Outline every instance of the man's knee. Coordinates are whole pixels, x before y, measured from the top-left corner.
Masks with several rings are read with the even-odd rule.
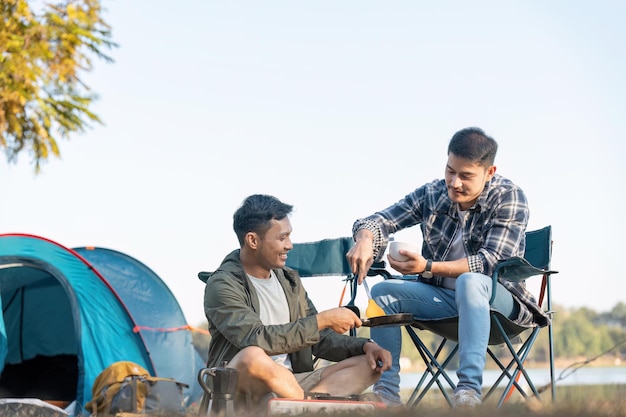
[[[373,286],[371,290],[371,294],[374,298],[379,296],[388,294],[388,289],[386,288],[387,286],[385,281],[384,281],[377,283]]]
[[[236,369],[240,372],[255,376],[260,375],[264,375],[267,371],[267,367],[274,364],[273,360],[266,354],[264,350],[256,346],[249,346],[238,352],[228,365]]]
[[[330,372],[336,372],[341,371],[348,372],[354,376],[356,380],[361,380],[361,382],[369,381],[370,384],[379,379],[381,374],[372,368],[368,360],[367,356],[363,354],[351,357],[327,368],[326,369],[333,370]],[[329,376],[329,373],[322,373],[322,378]]]
[[[354,375],[360,382],[359,388],[361,391],[378,381],[381,377],[381,373],[372,368],[370,364],[366,355],[360,355],[352,358],[356,359],[356,365]]]
[[[456,285],[456,297],[461,297],[466,300],[472,300],[477,302],[480,300],[484,300],[488,301],[491,295],[492,278],[485,275],[477,273],[464,273],[457,278]]]

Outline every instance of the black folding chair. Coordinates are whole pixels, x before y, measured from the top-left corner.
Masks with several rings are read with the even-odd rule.
[[[497,311],[492,310],[490,335],[487,353],[500,369],[501,374],[483,397],[483,401],[487,400],[497,389],[503,381],[507,381],[496,406],[501,407],[515,389],[527,400],[531,395],[540,400],[540,393],[526,370],[524,364],[542,328],[534,323],[527,326],[518,325]],[[407,402],[408,406],[415,407],[435,384],[450,406],[454,406],[450,395],[457,386],[448,374],[448,369],[458,351],[458,317],[444,319],[415,321],[405,328],[424,362],[426,368]],[[551,275],[558,272],[550,269],[552,248],[551,225],[538,230],[526,232],[526,248],[524,258],[518,257],[505,260],[498,264],[493,275],[493,292],[490,304],[494,301],[497,287],[495,284],[499,277],[512,281],[519,282],[535,276],[542,276],[542,282],[538,302],[548,314],[552,318],[551,283]],[[546,327],[548,332],[550,379],[552,402],[555,398],[555,380],[552,321]],[[429,331],[441,337],[441,341],[434,349],[430,349],[419,336],[416,329]],[[368,275],[381,275],[386,279],[390,278],[411,279],[411,277],[393,276],[384,267],[384,262],[373,266]],[[507,360],[500,359],[503,355],[498,356],[492,347],[503,344],[512,358]],[[520,376],[523,376],[530,391],[529,395],[519,382]],[[515,347],[514,339],[521,342],[520,348]]]

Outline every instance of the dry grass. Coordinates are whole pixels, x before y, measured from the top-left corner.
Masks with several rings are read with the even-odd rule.
[[[509,417],[526,417],[530,416],[547,417],[626,417],[625,403],[591,402],[589,404],[573,406],[564,405],[558,406],[545,406],[538,410],[528,406],[520,405],[506,406],[499,409],[487,405],[473,409],[458,409],[421,407],[414,409],[399,409],[377,410],[373,413],[347,412],[330,412],[308,413],[299,414],[300,417],[328,416],[339,417],[358,417],[372,415],[379,417],[413,417],[418,416],[439,417],[466,416],[487,416],[500,414]],[[259,414],[246,415],[241,414],[235,417],[263,417]],[[189,413],[184,417],[199,417],[193,413]]]
[[[417,407],[410,409],[378,409],[373,413],[347,412],[323,412],[298,414],[302,417],[327,416],[353,417],[371,415],[378,417],[411,417],[420,416],[437,417],[460,416],[480,416],[503,415],[507,417],[525,417],[529,416],[546,417],[626,417],[626,385],[608,385],[598,387],[592,386],[566,387],[557,389],[557,397],[554,403],[550,400],[550,393],[543,393],[541,402],[534,400],[526,401],[521,396],[513,397],[500,408],[496,408],[495,400],[490,399],[480,407],[473,409],[451,409],[440,394],[429,394]],[[253,415],[238,415],[235,417],[263,417],[258,412]],[[198,417],[197,412],[190,411],[185,417]]]

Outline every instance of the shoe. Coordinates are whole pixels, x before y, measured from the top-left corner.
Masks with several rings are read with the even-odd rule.
[[[473,390],[469,389],[460,389],[454,393],[453,400],[453,408],[473,408],[477,406],[481,405],[482,402],[479,394]]]

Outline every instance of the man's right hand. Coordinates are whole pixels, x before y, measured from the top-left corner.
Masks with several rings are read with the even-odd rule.
[[[323,311],[317,314],[318,327],[319,331],[325,328],[330,328],[337,333],[342,334],[353,328],[361,327],[362,321],[356,314],[347,308],[342,307],[335,308]]]
[[[370,230],[364,229],[360,229],[355,238],[355,245],[350,249],[346,255],[348,262],[353,273],[357,274],[358,284],[361,284],[366,276],[374,260],[373,255],[373,236]]]

